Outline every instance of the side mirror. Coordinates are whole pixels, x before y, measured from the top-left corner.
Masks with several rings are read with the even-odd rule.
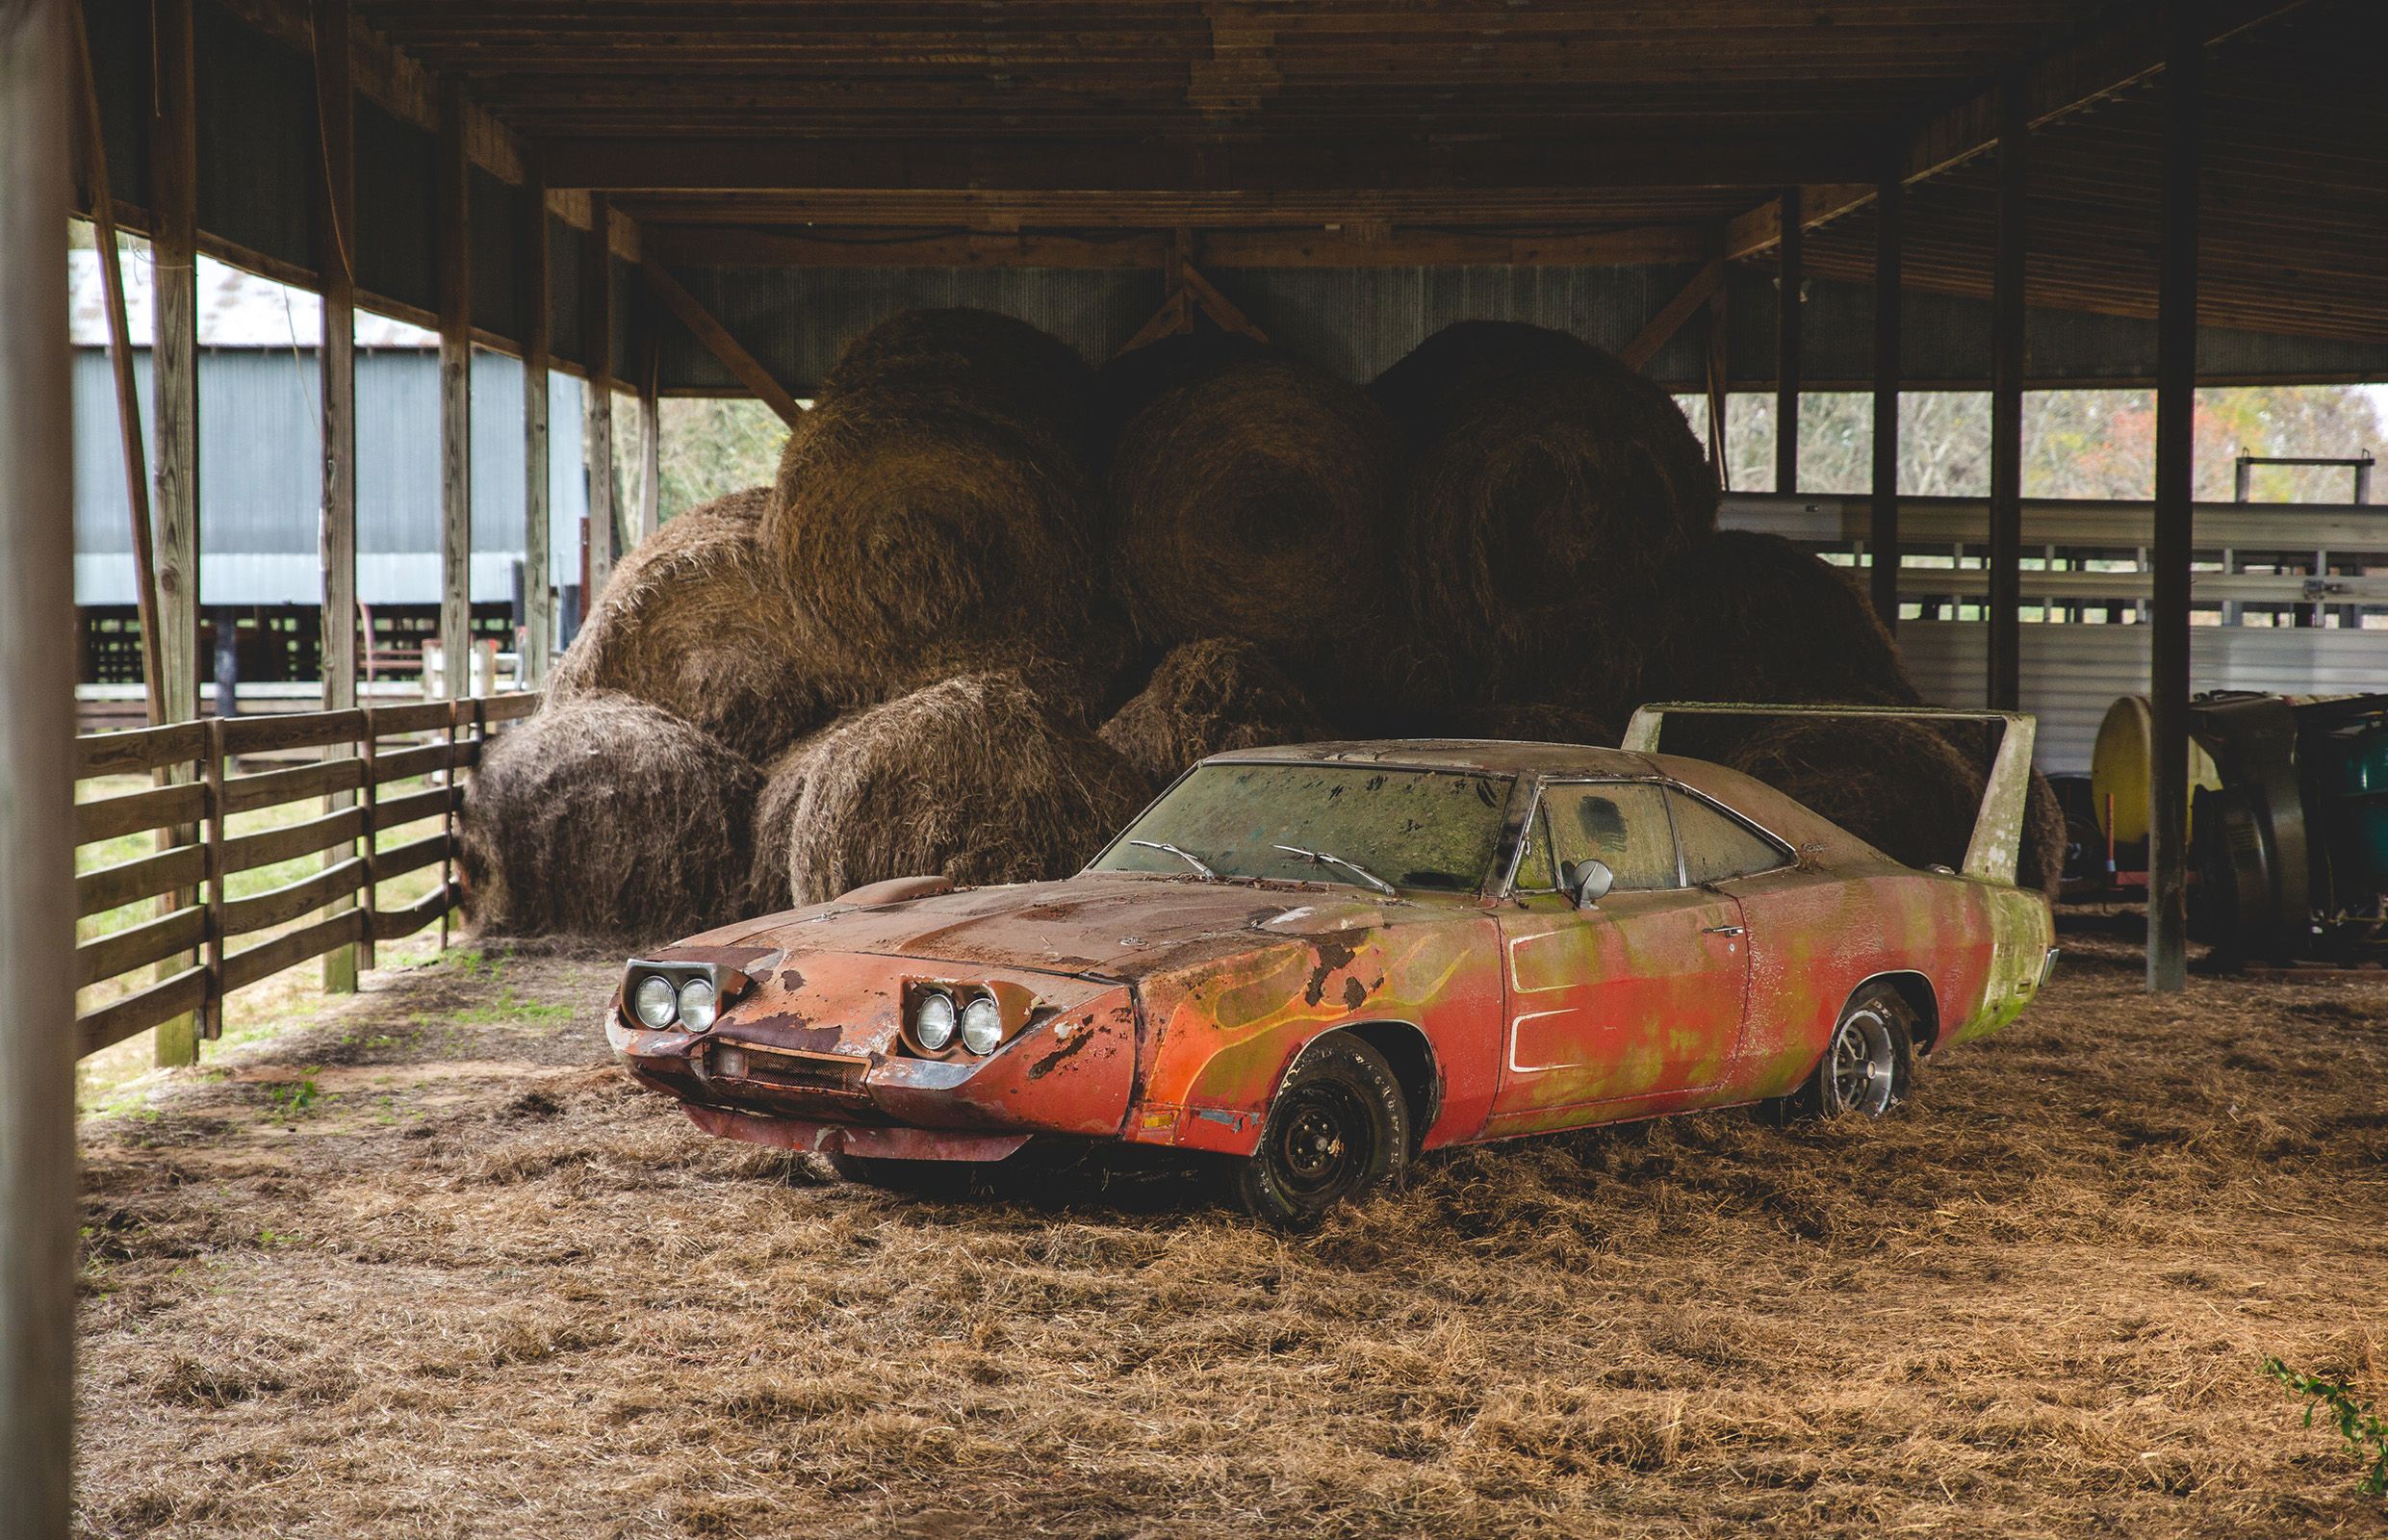
[[[1562,863],[1561,880],[1579,909],[1594,908],[1613,888],[1614,873],[1605,862],[1595,859],[1579,862],[1573,861]]]

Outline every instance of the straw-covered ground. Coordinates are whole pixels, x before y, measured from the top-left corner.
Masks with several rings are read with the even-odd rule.
[[[2388,1507],[2357,1494],[2354,1464],[2260,1369],[2271,1353],[2388,1397],[2388,985],[2197,983],[2179,999],[2148,1000],[2120,943],[2093,943],[2024,1022],[1925,1071],[1913,1106],[1882,1125],[1778,1130],[1738,1113],[1429,1158],[1412,1187],[1297,1241],[1265,1235],[1182,1178],[1049,1174],[959,1204],[838,1186],[809,1161],[710,1141],[609,1068],[590,1021],[610,971],[600,959],[493,950],[375,978],[352,1007],[173,1082],[146,1108],[88,1124],[81,1517],[89,1532],[292,1535],[1570,1535],[1622,1533],[2388,1535]]]

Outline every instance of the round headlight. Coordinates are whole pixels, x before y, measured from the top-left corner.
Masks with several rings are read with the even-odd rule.
[[[931,992],[921,996],[914,1021],[914,1035],[920,1046],[931,1053],[940,1052],[952,1042],[957,1025],[957,1015],[952,1000],[944,993]]]
[[[975,1053],[982,1055],[990,1054],[1000,1043],[1002,1036],[1001,1013],[994,1000],[987,996],[980,996],[969,1003],[963,1011],[961,1017],[961,1034],[965,1046]]]
[[[632,1003],[635,1015],[642,1024],[651,1029],[661,1030],[672,1025],[678,1010],[678,997],[670,981],[661,975],[649,974],[640,978],[634,989]]]
[[[701,1032],[707,1030],[713,1025],[717,1014],[716,991],[712,984],[702,976],[690,979],[680,987],[678,997],[679,1015],[682,1024],[692,1031]]]

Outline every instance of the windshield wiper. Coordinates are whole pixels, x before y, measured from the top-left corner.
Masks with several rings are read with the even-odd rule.
[[[1201,859],[1172,843],[1165,841],[1136,838],[1127,841],[1130,845],[1157,850],[1177,857],[1193,867],[1203,880],[1215,882],[1220,880],[1219,874]]]
[[[1389,896],[1398,896],[1397,888],[1357,863],[1331,853],[1278,843],[1271,848],[1316,862],[1329,864],[1350,871],[1375,889]]]

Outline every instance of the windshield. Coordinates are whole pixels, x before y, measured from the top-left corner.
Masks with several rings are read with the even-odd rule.
[[[1485,774],[1306,762],[1205,764],[1191,772],[1096,859],[1091,869],[1196,875],[1195,860],[1223,877],[1262,878],[1370,886],[1363,872],[1397,887],[1470,893],[1481,886],[1495,856],[1511,777]]]

